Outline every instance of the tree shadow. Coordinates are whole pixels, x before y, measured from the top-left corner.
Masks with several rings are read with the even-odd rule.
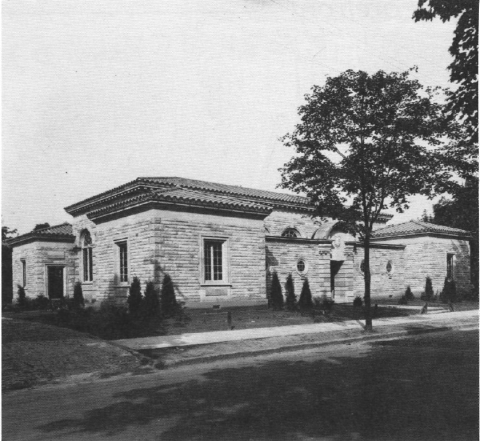
[[[77,418],[59,420],[37,427],[54,438],[60,434],[88,433],[114,437],[129,428],[165,420],[164,430],[157,437],[163,440],[265,440],[319,439],[338,440],[358,439],[367,440],[421,440],[478,439],[478,357],[469,345],[457,342],[444,349],[422,351],[424,347],[398,347],[394,345],[372,345],[370,351],[351,356],[342,350],[338,356],[310,361],[293,361],[289,359],[258,362],[256,366],[216,369],[207,372],[197,379],[147,388],[140,388],[114,394],[110,405],[89,410]]]

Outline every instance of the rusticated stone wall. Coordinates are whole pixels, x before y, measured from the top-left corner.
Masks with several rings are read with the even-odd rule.
[[[405,271],[404,250],[396,248],[375,248],[370,248],[371,297],[373,302],[377,299],[399,298],[404,294],[406,286],[405,281]],[[359,296],[363,298],[365,290],[364,285],[364,276],[360,268],[361,261],[364,259],[364,247],[356,246],[354,250],[353,277],[354,295]],[[392,260],[393,267],[390,273],[387,272],[387,261]]]
[[[466,295],[470,287],[470,252],[469,245],[467,241],[455,238],[449,238],[426,236],[419,236],[417,237],[402,237],[382,240],[382,243],[397,244],[402,244],[406,245],[404,254],[405,270],[404,285],[403,290],[408,284],[416,297],[420,297],[425,288],[426,277],[429,276],[432,280],[433,289],[435,293],[442,291],[447,273],[447,253],[455,254],[454,278],[457,286],[457,292],[461,295]]]
[[[64,273],[65,286],[64,295],[67,297],[73,295],[73,285],[70,283],[73,265],[71,250],[73,244],[58,242],[37,241],[13,247],[12,257],[13,275],[13,287],[14,299],[17,298],[18,285],[23,285],[23,271],[21,259],[25,259],[26,263],[26,281],[25,292],[28,297],[33,298],[39,295],[48,296],[47,287],[47,265],[52,265],[65,266]]]
[[[124,299],[128,294],[128,288],[134,276],[140,278],[143,289],[146,282],[152,280],[159,287],[165,273],[169,274],[173,281],[178,299],[189,303],[203,301],[253,300],[266,299],[265,276],[265,241],[263,219],[257,219],[199,213],[151,209],[141,213],[95,225],[80,216],[74,226],[74,230],[78,236],[84,228],[88,228],[92,236],[93,244],[93,282],[91,286],[95,297],[101,300],[108,298]],[[203,283],[202,250],[204,237],[213,238],[221,238],[227,241],[227,265],[228,277],[225,283],[219,282],[217,287],[207,286]],[[127,241],[129,270],[129,283],[120,283],[119,278],[118,241]],[[81,269],[81,252],[77,256],[78,262],[77,269]],[[77,278],[81,277],[81,272],[77,272]]]

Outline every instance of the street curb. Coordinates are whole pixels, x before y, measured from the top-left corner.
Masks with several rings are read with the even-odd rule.
[[[273,348],[266,348],[262,349],[241,351],[222,354],[215,354],[189,358],[176,360],[167,360],[163,361],[159,360],[154,366],[158,369],[168,369],[180,366],[192,365],[245,357],[252,357],[264,355],[292,352],[309,349],[357,342],[379,340],[390,339],[408,335],[412,336],[417,335],[457,330],[461,330],[465,331],[479,329],[478,323],[474,324],[454,325],[411,330],[401,330],[384,333],[378,333],[374,332],[366,334],[363,330],[363,334],[324,341],[301,343]],[[148,353],[155,352],[167,354],[173,350],[169,348],[170,349],[142,350],[137,351],[143,356],[156,360],[162,356],[149,356]],[[213,345],[220,343],[214,343]]]

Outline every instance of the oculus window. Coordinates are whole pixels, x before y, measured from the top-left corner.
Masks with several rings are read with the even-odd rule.
[[[299,231],[294,228],[288,228],[284,230],[282,234],[282,237],[296,238],[300,237]]]

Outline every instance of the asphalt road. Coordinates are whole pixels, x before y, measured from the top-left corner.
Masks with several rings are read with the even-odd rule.
[[[224,361],[200,366],[187,366],[146,375],[117,378],[95,383],[41,388],[11,392],[3,396],[3,439],[10,440],[314,440],[441,440],[450,441],[478,439],[478,390],[478,331],[461,331],[457,330],[390,340],[333,346],[283,354]]]

